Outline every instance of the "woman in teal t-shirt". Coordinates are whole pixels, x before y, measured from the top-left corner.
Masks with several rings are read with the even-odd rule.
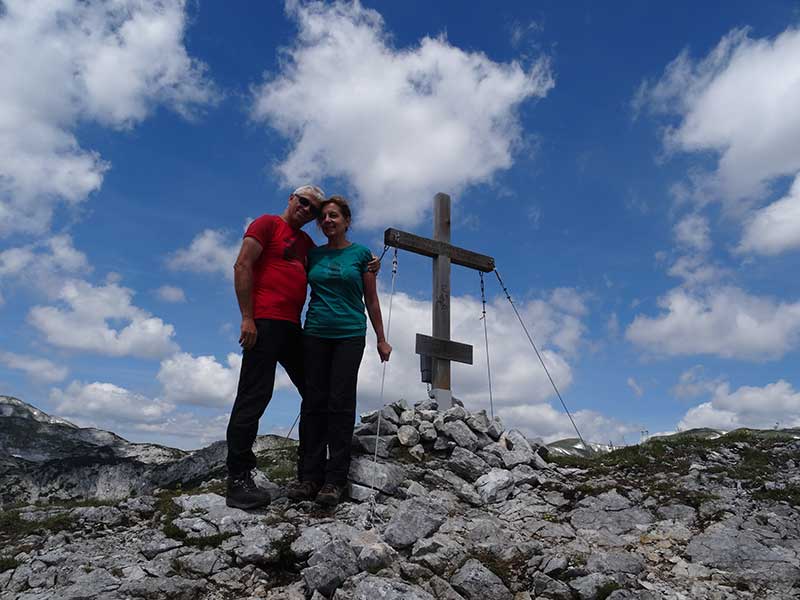
[[[367,264],[372,258],[371,250],[347,240],[346,233],[351,223],[351,212],[345,199],[334,195],[322,204],[318,222],[328,241],[327,245],[308,250],[308,279],[311,289],[303,336],[305,383],[299,427],[298,481],[289,487],[289,496],[296,500],[316,498],[318,503],[332,506],[338,504],[343,494],[350,463],[352,438],[355,421],[357,376],[365,346],[366,322],[365,307],[377,337],[377,348],[381,361],[388,361],[392,348],[385,339],[375,274],[367,270]]]

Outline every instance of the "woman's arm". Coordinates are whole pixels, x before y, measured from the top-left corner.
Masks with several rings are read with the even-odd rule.
[[[376,335],[378,352],[382,362],[388,361],[392,350],[391,345],[386,341],[385,337],[379,300],[377,292],[376,279],[375,273],[367,271],[362,274],[363,282],[365,303],[371,323]]]

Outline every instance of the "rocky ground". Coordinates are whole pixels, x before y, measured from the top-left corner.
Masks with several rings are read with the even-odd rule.
[[[357,452],[350,475],[353,499],[328,512],[311,503],[291,504],[283,495],[283,485],[291,476],[294,447],[261,438],[259,480],[275,498],[268,508],[250,513],[225,507],[218,449],[201,455],[209,474],[201,476],[200,459],[184,452],[171,457],[148,450],[149,465],[136,460],[131,448],[104,454],[111,464],[90,458],[77,467],[75,454],[51,487],[37,470],[56,473],[52,460],[32,461],[6,453],[0,463],[0,484],[22,500],[14,504],[5,491],[0,519],[0,600],[161,598],[188,599],[267,598],[277,600],[347,600],[720,599],[777,599],[800,598],[800,431],[688,432],[589,458],[560,456],[482,413],[470,414],[458,406],[443,412],[427,401],[412,408],[401,402],[364,416],[353,442]],[[127,472],[137,479],[137,486],[72,483],[79,477],[121,477]],[[380,490],[375,503],[370,502],[372,485]],[[174,467],[187,459],[198,468]],[[153,473],[160,475],[159,483],[146,483]]]

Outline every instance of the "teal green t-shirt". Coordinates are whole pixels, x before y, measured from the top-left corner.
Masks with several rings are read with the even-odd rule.
[[[366,322],[363,283],[363,275],[372,256],[371,250],[358,244],[353,243],[343,249],[329,249],[325,247],[311,248],[308,253],[308,279],[311,289],[310,299],[307,311],[304,330],[308,334],[325,338],[339,338],[361,336],[366,334]]]

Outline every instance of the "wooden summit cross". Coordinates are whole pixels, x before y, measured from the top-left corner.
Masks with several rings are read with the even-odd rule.
[[[385,245],[412,252],[433,258],[432,329],[432,336],[416,333],[416,353],[420,354],[422,381],[432,385],[433,397],[442,405],[450,406],[452,401],[450,361],[472,364],[472,346],[450,340],[450,267],[452,263],[484,272],[494,271],[494,258],[451,245],[450,196],[439,192],[434,199],[434,239],[426,238],[391,228],[385,230],[384,239]]]

